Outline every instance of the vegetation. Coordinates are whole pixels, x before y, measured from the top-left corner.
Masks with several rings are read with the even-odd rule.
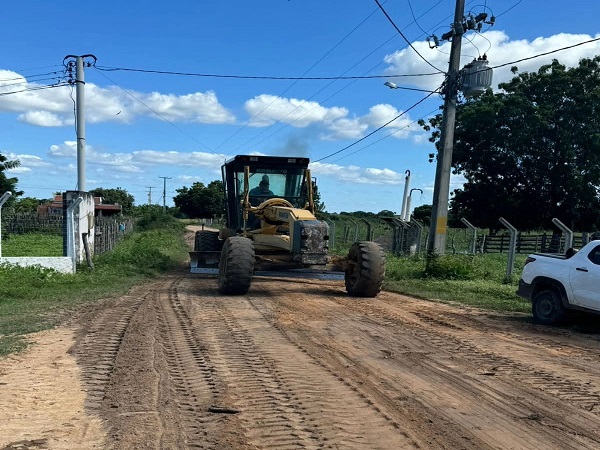
[[[28,233],[24,234],[11,234],[8,239],[2,241],[2,256],[11,257],[20,257],[35,256],[48,257],[63,256],[63,239],[62,235],[54,235],[46,233]]]
[[[5,173],[5,171],[10,169],[14,169],[20,166],[20,161],[16,160],[8,160],[5,156],[0,153],[0,196],[7,192],[12,192],[12,197],[8,199],[4,206],[8,208],[14,204],[16,198],[23,195],[23,191],[18,191],[16,186],[17,186],[18,179],[14,177],[8,178]]]
[[[173,199],[180,212],[184,214],[189,218],[213,218],[226,214],[225,208],[222,181],[213,181],[206,186],[200,182],[195,182],[190,188],[184,187],[180,189],[176,189],[177,194]]]
[[[0,356],[24,348],[26,344],[25,335],[51,327],[63,319],[71,311],[94,300],[124,293],[132,286],[184,262],[187,256],[187,250],[183,237],[183,225],[172,218],[164,217],[155,220],[149,219],[145,221],[144,229],[132,232],[113,251],[95,258],[93,271],[82,265],[74,275],[64,275],[44,268],[23,268],[7,266],[0,267]],[[167,226],[156,225],[157,221]],[[10,245],[10,241],[3,245]]]
[[[108,189],[100,187],[89,191],[96,197],[102,197],[103,203],[108,204],[117,204],[122,206],[122,212],[124,215],[128,215],[132,212],[134,203],[134,199],[133,195],[129,194],[126,190],[119,187],[112,189]]]
[[[517,255],[512,280],[506,280],[507,254],[479,254],[477,255],[449,255],[429,257],[422,256],[402,257],[388,257],[384,289],[421,298],[468,305],[497,311],[528,312],[531,308],[530,303],[516,295],[518,277],[524,264],[525,255]]]
[[[464,217],[480,228],[499,229],[498,218],[502,217],[521,230],[543,229],[551,225],[552,218],[556,217],[576,231],[594,230],[600,220],[600,199],[597,194],[600,183],[600,109],[600,56],[593,59],[582,59],[578,67],[568,69],[557,61],[540,68],[537,73],[519,73],[515,67],[512,71],[517,74],[510,82],[500,84],[501,92],[494,94],[491,90],[477,98],[468,100],[457,108],[453,169],[455,173],[461,174],[467,179],[464,187],[455,191],[450,209],[456,217]],[[441,114],[421,124],[427,131],[432,131],[430,141],[439,145]]]

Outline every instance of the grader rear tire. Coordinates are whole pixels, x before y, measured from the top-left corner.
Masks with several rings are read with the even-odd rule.
[[[227,239],[224,244],[222,250],[219,264],[218,289],[220,293],[228,295],[243,295],[247,293],[250,287],[254,270],[255,259],[255,255],[253,243],[250,239],[238,236],[234,236]]]
[[[374,297],[380,292],[385,273],[385,256],[380,246],[374,242],[367,241],[363,242],[357,242],[352,245],[348,255],[347,268],[345,272],[345,284],[347,292],[352,296],[361,297]]]
[[[195,232],[194,251],[220,251],[222,244],[218,236],[218,232],[211,231],[205,230],[201,230]]]

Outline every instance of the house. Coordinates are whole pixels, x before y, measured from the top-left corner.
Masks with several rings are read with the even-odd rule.
[[[63,199],[62,195],[59,194],[54,196],[54,199],[48,204],[38,206],[37,211],[38,217],[44,217],[62,215],[64,210]],[[118,204],[105,204],[102,197],[94,197],[95,208],[95,217],[105,217],[118,215],[122,215],[122,206]]]

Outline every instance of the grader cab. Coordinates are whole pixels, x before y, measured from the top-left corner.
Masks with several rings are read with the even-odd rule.
[[[227,215],[226,227],[218,231],[203,230],[196,232],[194,251],[190,253],[192,273],[218,274],[219,291],[224,294],[241,295],[248,292],[253,276],[272,276],[344,279],[347,292],[355,296],[373,297],[380,291],[385,269],[385,257],[378,244],[371,242],[355,242],[346,258],[329,255],[329,228],[326,222],[318,220],[315,216],[313,197],[313,186],[307,158],[238,155],[221,166]]]

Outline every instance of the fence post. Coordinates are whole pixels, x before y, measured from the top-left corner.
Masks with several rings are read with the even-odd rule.
[[[366,231],[366,236],[365,240],[368,241],[372,240],[372,234],[371,232],[372,228],[371,224],[368,220],[363,218],[362,220],[366,225],[367,226]]]
[[[417,230],[416,233],[416,239],[415,254],[420,254],[421,250],[421,242],[423,226],[420,222],[411,217],[410,222],[412,224],[414,224]]]
[[[511,279],[514,266],[514,260],[516,248],[516,243],[517,229],[513,226],[507,221],[502,217],[498,220],[510,231],[510,240],[508,254],[507,270],[506,275],[507,279]]]
[[[471,246],[471,253],[474,254],[476,253],[476,248],[477,232],[477,228],[470,223],[467,219],[463,218],[460,218],[461,222],[467,226],[467,227],[473,231],[472,243]]]
[[[81,197],[77,197],[67,208],[67,256],[72,258],[73,269],[73,273],[76,273],[77,256],[75,253],[75,232],[74,215],[74,211],[84,199]]]
[[[358,240],[358,223],[353,220],[354,219],[348,218],[355,226],[354,241],[352,242],[357,242]]]
[[[2,242],[2,226],[1,213],[1,209],[5,202],[12,196],[12,192],[10,191],[6,191],[0,198],[0,259],[2,256],[1,244]]]
[[[565,233],[565,245],[564,249],[566,253],[566,250],[573,247],[573,231],[571,230],[563,223],[557,218],[553,218],[552,220],[553,224],[557,226],[559,228]],[[560,248],[559,246],[558,252],[560,252]]]
[[[330,230],[332,230],[329,234],[329,247],[332,251],[335,245],[335,225],[334,221],[330,221],[324,220],[329,226],[330,224]]]

